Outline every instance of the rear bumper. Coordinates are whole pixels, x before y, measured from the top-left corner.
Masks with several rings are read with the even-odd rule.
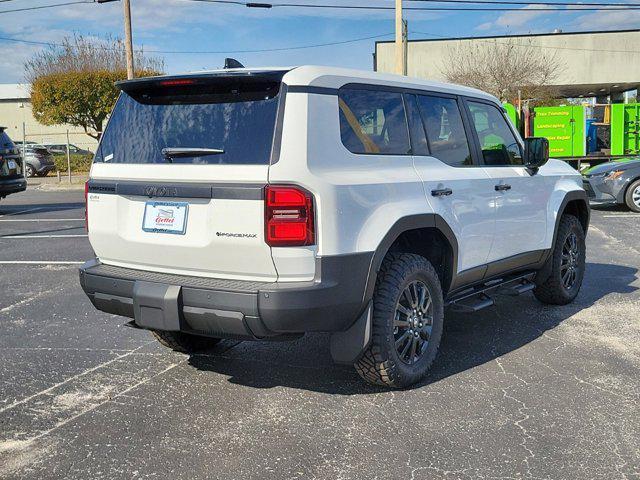
[[[23,191],[25,191],[27,187],[27,181],[22,177],[17,178],[9,180],[4,180],[0,179],[0,195],[2,196]]]
[[[307,282],[273,283],[213,279],[156,273],[104,265],[95,260],[86,263],[80,269],[80,284],[96,308],[108,313],[134,318],[137,325],[144,328],[177,331],[224,338],[251,338],[256,339],[299,334],[307,332],[336,332],[348,330],[365,308],[363,299],[372,253],[318,258],[316,267],[317,279]]]

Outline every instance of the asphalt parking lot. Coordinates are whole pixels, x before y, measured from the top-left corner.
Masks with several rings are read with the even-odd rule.
[[[83,192],[45,192],[34,190],[6,198],[0,204],[0,478],[40,479],[203,478],[282,479],[300,478],[433,479],[447,478],[630,479],[640,477],[640,217],[617,208],[594,208],[588,240],[588,265],[583,289],[575,303],[564,307],[541,306],[531,294],[518,298],[502,297],[497,306],[476,314],[448,314],[441,352],[426,382],[408,391],[384,391],[365,385],[351,368],[331,364],[327,335],[312,335],[291,343],[245,343],[223,341],[210,351],[188,357],[161,348],[147,332],[124,327],[124,319],[96,311],[79,288],[76,263],[93,257],[83,224]]]

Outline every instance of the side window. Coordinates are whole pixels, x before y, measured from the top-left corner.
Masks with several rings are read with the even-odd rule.
[[[405,94],[405,106],[406,106],[413,153],[415,155],[429,155],[429,150],[423,123],[420,114],[417,102],[416,96],[411,94]]]
[[[423,119],[432,156],[451,166],[461,167],[473,165],[469,144],[465,131],[460,110],[456,99],[435,96],[419,95],[418,100]]]
[[[401,93],[360,89],[342,88],[339,93],[340,127],[342,141],[347,149],[356,154],[383,154],[406,155],[411,153],[407,122]]]
[[[481,146],[484,163],[489,166],[506,165],[523,165],[523,159],[520,145],[508,125],[504,116],[498,108],[492,105],[477,102],[469,101],[468,105],[472,120]]]

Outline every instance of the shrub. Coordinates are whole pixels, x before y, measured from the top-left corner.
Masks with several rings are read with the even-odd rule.
[[[86,173],[90,170],[93,159],[93,155],[71,154],[70,159],[72,173]],[[54,155],[53,159],[57,170],[63,174],[67,172],[67,156],[63,154],[61,155]]]

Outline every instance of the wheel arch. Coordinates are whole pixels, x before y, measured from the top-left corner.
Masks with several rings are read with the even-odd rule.
[[[618,204],[625,204],[626,202],[626,196],[628,192],[631,187],[636,181],[640,180],[640,173],[639,173],[634,177],[630,179],[629,178],[627,185],[625,185],[625,187],[621,189],[616,200]]]
[[[555,245],[556,236],[561,217],[565,214],[570,214],[576,216],[580,222],[585,233],[586,234],[588,230],[590,219],[590,212],[589,201],[586,192],[575,190],[567,193],[564,198],[559,209],[555,221],[553,241],[552,245]]]
[[[446,221],[439,215],[430,213],[406,216],[396,221],[383,238],[376,249],[371,261],[365,291],[364,304],[368,303],[372,299],[379,270],[386,255],[390,252],[399,252],[419,254],[429,259],[440,277],[444,294],[449,291],[456,274],[458,254],[458,244],[455,234]]]

